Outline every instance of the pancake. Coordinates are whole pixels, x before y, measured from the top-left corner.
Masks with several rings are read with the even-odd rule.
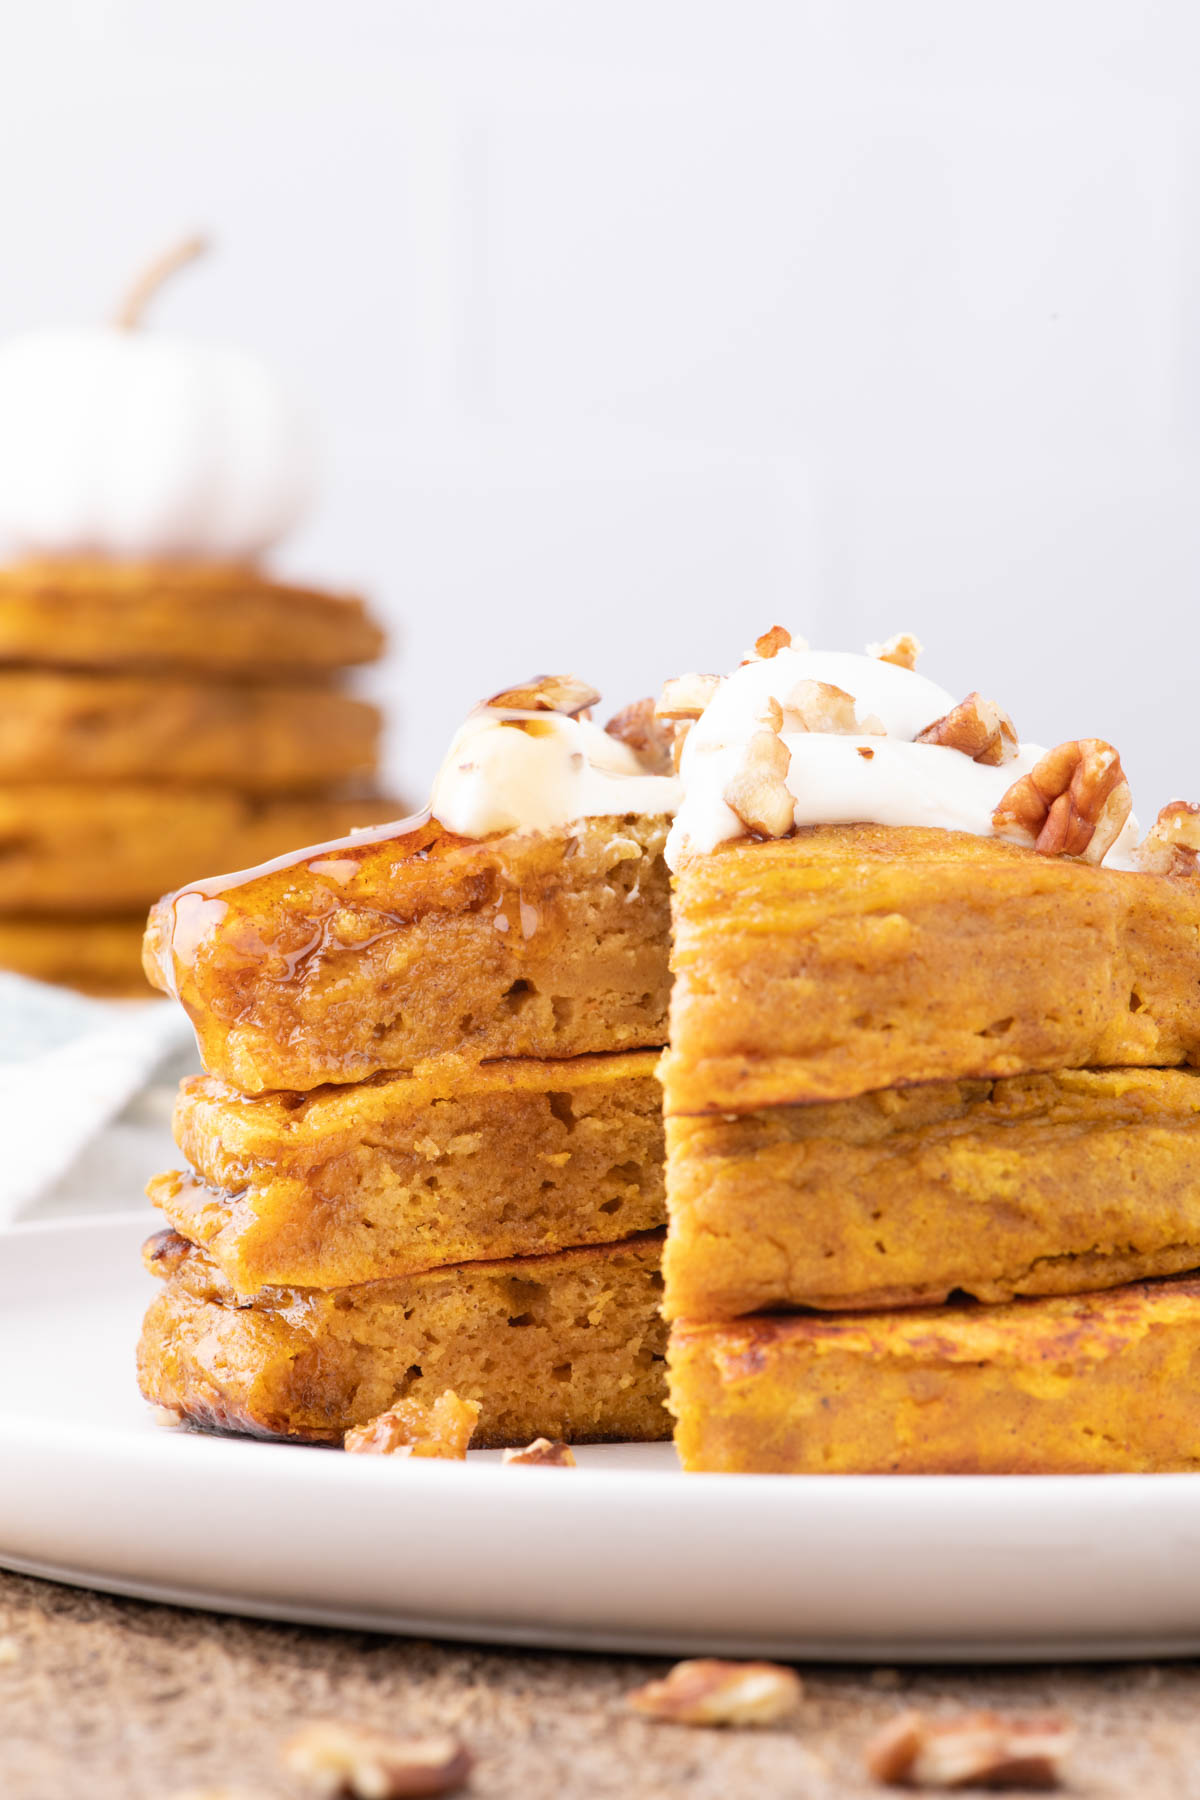
[[[254,679],[286,673],[319,673],[375,660],[383,649],[383,637],[360,600],[275,581],[252,567],[198,562],[138,563],[95,558],[27,562],[0,568],[0,663],[76,668],[195,671]]]
[[[346,1430],[366,1423],[404,1399],[431,1405],[446,1388],[481,1407],[475,1446],[526,1444],[538,1436],[575,1442],[667,1438],[671,1427],[663,1404],[665,1327],[658,1313],[661,1232],[617,1244],[573,1249],[546,1256],[469,1264],[327,1292],[292,1288],[270,1289],[243,1305],[206,1256],[177,1235],[166,1231],[147,1244],[147,1263],[167,1284],[146,1315],[137,1358],[143,1396],[204,1427],[313,1442],[340,1443]]]
[[[772,1473],[1055,1474],[1186,1471],[1200,1468],[1200,1281],[1184,1277],[1074,1297],[1020,1300],[1001,1306],[972,1306],[840,1316],[765,1316],[734,1322],[678,1323],[671,1328],[670,1404],[677,1421],[676,1445],[687,1470]]]
[[[194,1024],[206,1069],[248,1094],[363,1080],[382,1070],[411,1070],[440,1055],[472,1062],[501,1057],[563,1058],[590,1052],[656,1047],[665,1041],[668,988],[668,878],[662,856],[667,820],[633,815],[582,820],[565,832],[513,833],[476,840],[457,837],[426,817],[401,822],[358,842],[310,850],[275,867],[195,885],[163,899],[152,912],[146,940],[146,971],[153,984],[178,995]]]
[[[145,920],[141,912],[126,918],[43,919],[0,916],[0,967],[35,979],[63,985],[100,996],[149,999],[153,996],[141,965],[141,944]]]
[[[34,783],[0,787],[0,913],[108,914],[145,907],[161,892],[203,870],[256,861],[332,833],[367,824],[390,808],[387,800],[263,799],[243,796],[226,789],[176,788],[138,783],[97,788],[81,784]]]
[[[0,668],[0,783],[57,782],[108,784],[152,779],[166,783],[225,786],[244,793],[299,793],[364,781],[374,772],[381,720],[377,708],[326,687],[310,684],[240,684],[158,676]]]
[[[546,1062],[506,1061],[418,1076],[378,1077],[364,1084],[247,1098],[210,1076],[185,1080],[175,1110],[175,1138],[200,1178],[176,1172],[154,1178],[147,1191],[178,1232],[204,1247],[227,1280],[243,1295],[267,1285],[334,1287],[461,1262],[541,1253],[628,1236],[665,1223],[661,1105],[653,1050]]]
[[[671,1048],[662,1070],[668,1115],[745,1112],[772,1106],[841,1099],[902,1084],[1094,1066],[1166,1066],[1200,1060],[1200,984],[1197,980],[1200,884],[1187,878],[1122,871],[1038,853],[999,840],[940,830],[862,825],[808,828],[781,842],[736,841],[684,861],[675,878]]]
[[[1200,1073],[1124,1069],[942,1083],[874,1093],[853,1100],[771,1109],[738,1117],[673,1118],[667,1125],[670,1231],[664,1265],[667,1316],[712,1320],[788,1307],[873,1308],[943,1302],[956,1290],[990,1303],[1025,1295],[1073,1293],[1200,1267]]]

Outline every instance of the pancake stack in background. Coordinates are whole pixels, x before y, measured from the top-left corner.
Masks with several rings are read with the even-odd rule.
[[[378,657],[383,637],[359,600],[276,582],[261,568],[261,555],[300,517],[312,489],[310,438],[304,422],[267,367],[242,352],[143,334],[140,313],[153,288],[202,246],[190,242],[147,273],[111,328],[36,331],[0,347],[0,537],[12,552],[0,571],[0,966],[101,993],[145,993],[139,947],[146,909],[158,895],[201,871],[251,864],[401,810],[376,796],[379,712],[346,691],[344,671]]]
[[[147,1246],[147,1266],[166,1283],[143,1326],[138,1371],[146,1397],[200,1425],[327,1443],[368,1427],[367,1442],[445,1455],[445,1409],[484,1445],[668,1437],[659,1272],[664,1209],[661,1098],[655,1072],[667,1014],[668,884],[662,853],[676,788],[648,734],[650,705],[601,729],[587,715],[595,694],[573,678],[546,678],[498,695],[462,728],[435,788],[433,812],[343,844],[313,848],[274,868],[191,885],[155,906],[147,935],[147,973],[186,1006],[208,1074],[183,1083],[174,1128],[190,1167],[156,1179],[148,1190],[169,1223]]]
[[[1200,1073],[1200,1008],[1200,808],[1173,802],[1139,846],[1120,760],[1110,745],[1086,738],[1046,751],[1020,742],[1007,716],[974,693],[958,705],[911,668],[915,645],[885,647],[891,659],[811,654],[776,629],[736,673],[700,693],[683,763],[685,795],[668,852],[675,873],[671,1048],[664,1062],[669,1228],[664,1270],[676,1443],[689,1470],[800,1473],[1058,1473],[1200,1468]]]
[[[19,566],[0,571],[0,966],[97,992],[146,993],[140,950],[146,910],[160,893],[199,871],[253,863],[369,821],[387,807],[372,795],[380,720],[375,708],[339,690],[338,667],[378,655],[381,637],[358,601],[297,591],[241,569],[193,565],[151,567],[95,562]]]

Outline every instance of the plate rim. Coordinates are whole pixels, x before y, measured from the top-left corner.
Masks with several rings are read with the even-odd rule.
[[[766,1475],[682,1472],[668,1444],[637,1447],[650,1465],[620,1464],[620,1447],[586,1446],[569,1478],[510,1471],[495,1452],[475,1452],[466,1464],[345,1458],[319,1448],[157,1426],[137,1415],[132,1376],[134,1264],[124,1259],[156,1215],[143,1206],[0,1226],[0,1294],[6,1279],[2,1245],[19,1242],[32,1270],[41,1243],[53,1257],[65,1236],[107,1241],[109,1268],[129,1269],[129,1287],[98,1286],[98,1304],[121,1308],[108,1343],[105,1383],[115,1381],[114,1344],[129,1317],[129,1417],[74,1419],[65,1443],[62,1408],[41,1414],[0,1402],[0,1447],[16,1450],[17,1494],[0,1494],[0,1567],[145,1600],[327,1626],[554,1648],[649,1654],[768,1654],[833,1661],[1028,1661],[1198,1654],[1200,1650],[1200,1522],[1192,1530],[1200,1473],[1061,1475]],[[504,1615],[505,1591],[495,1580],[473,1616],[460,1591],[425,1584],[438,1606],[404,1604],[404,1582],[381,1596],[364,1590],[350,1551],[322,1579],[287,1564],[288,1545],[275,1546],[268,1527],[290,1504],[301,1516],[297,1542],[319,1517],[358,1516],[397,1536],[397,1518],[438,1538],[454,1518],[468,1532],[504,1513],[495,1541],[537,1570],[542,1549],[573,1591],[593,1596],[595,1616],[565,1614],[542,1595],[544,1617]],[[732,1528],[765,1543],[813,1571],[813,1543],[861,1544],[868,1570],[892,1549],[935,1567],[935,1554],[969,1570],[972,1547],[992,1566],[983,1585],[1000,1607],[983,1631],[929,1629],[939,1610],[916,1597],[912,1624],[900,1608],[907,1571],[899,1568],[879,1617],[903,1620],[899,1632],[868,1629],[875,1594],[830,1630],[761,1627],[713,1594],[732,1568],[749,1571],[769,1612],[771,1593],[753,1543],[722,1543],[714,1571],[684,1566]],[[216,1547],[196,1545],[175,1565],[161,1529],[144,1564],[110,1521],[92,1530],[60,1508],[55,1524],[53,1495],[76,1465],[91,1470],[91,1493],[117,1511],[131,1492],[150,1495],[149,1509],[235,1495],[271,1565],[242,1583],[227,1573],[251,1566],[235,1555],[224,1570]],[[655,1629],[647,1596],[613,1599],[636,1622],[623,1624],[563,1548],[573,1530],[600,1531],[605,1555],[628,1556],[668,1599],[676,1615]],[[1021,1629],[1004,1586],[1027,1563],[1035,1576],[1073,1596],[1065,1630]],[[1082,1596],[1113,1556],[1127,1592],[1092,1608]],[[1138,1625],[1137,1580],[1149,1578],[1157,1598]],[[709,1622],[687,1627],[693,1602]],[[494,1574],[476,1551],[475,1573]],[[942,1615],[957,1617],[952,1595]]]

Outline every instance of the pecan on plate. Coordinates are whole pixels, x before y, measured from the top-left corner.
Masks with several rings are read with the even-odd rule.
[[[508,1448],[502,1453],[502,1463],[507,1464],[525,1466],[564,1467],[577,1467],[576,1460],[569,1445],[559,1440],[552,1441],[540,1436],[527,1446]]]
[[[1116,749],[1100,739],[1082,739],[1061,744],[1041,758],[1030,773],[1020,777],[1005,793],[992,815],[996,833],[1035,848],[1041,855],[1075,855],[1098,864],[1122,831],[1131,809],[1131,794]]]
[[[362,1426],[346,1431],[343,1448],[349,1453],[457,1460],[464,1460],[481,1410],[479,1403],[461,1400],[452,1390],[445,1390],[431,1405],[405,1399]]]

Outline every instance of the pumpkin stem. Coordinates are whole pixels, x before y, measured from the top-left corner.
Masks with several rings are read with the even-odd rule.
[[[177,271],[206,253],[210,247],[208,240],[199,234],[184,240],[149,264],[129,289],[113,320],[115,327],[121,330],[134,330],[140,327],[144,310],[150,300],[162,285]]]

